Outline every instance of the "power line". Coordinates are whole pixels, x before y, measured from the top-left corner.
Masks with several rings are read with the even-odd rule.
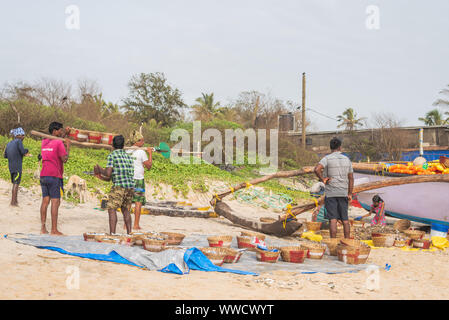
[[[332,118],[332,117],[317,111],[309,107],[306,109],[309,110],[318,114],[325,117],[335,121],[339,121],[338,119]]]

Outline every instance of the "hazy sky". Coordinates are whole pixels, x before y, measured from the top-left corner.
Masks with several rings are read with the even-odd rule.
[[[408,125],[420,125],[418,118],[433,108],[432,103],[440,96],[438,92],[449,84],[449,0],[422,1],[418,0],[292,0],[272,1],[259,0],[219,1],[209,0],[90,1],[48,1],[3,1],[0,5],[0,82],[23,80],[32,82],[42,77],[61,79],[75,83],[80,78],[94,79],[99,83],[107,100],[118,102],[127,95],[127,83],[132,75],[141,72],[164,72],[170,84],[180,89],[186,103],[190,104],[203,92],[212,92],[223,104],[236,97],[240,92],[250,90],[269,92],[280,99],[301,102],[301,73],[307,72],[307,106],[334,118],[348,107],[354,108],[359,116],[371,117],[374,112],[393,112]],[[66,29],[66,8],[74,4],[80,9],[80,30]],[[336,121],[308,112],[317,130],[332,130],[336,128]],[[368,29],[365,22],[372,15],[366,11],[371,4],[379,8],[379,29]]]

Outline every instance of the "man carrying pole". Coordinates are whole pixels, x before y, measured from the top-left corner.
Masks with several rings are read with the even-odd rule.
[[[134,162],[134,178],[135,184],[133,201],[135,204],[134,212],[135,216],[134,222],[133,229],[140,230],[141,228],[139,224],[142,205],[145,205],[146,201],[145,194],[145,185],[144,174],[145,168],[150,171],[152,164],[152,148],[147,148],[148,156],[142,148],[144,144],[144,139],[142,134],[138,131],[134,131],[131,135],[130,140],[131,144],[133,144],[133,148],[125,150],[130,155]]]

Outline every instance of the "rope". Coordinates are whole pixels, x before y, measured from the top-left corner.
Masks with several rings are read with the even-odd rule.
[[[294,218],[296,218],[296,216],[292,213],[291,208],[292,210],[292,206],[289,204],[286,206],[287,212],[284,222],[283,220],[283,228],[286,229],[286,224],[288,216],[290,215]]]

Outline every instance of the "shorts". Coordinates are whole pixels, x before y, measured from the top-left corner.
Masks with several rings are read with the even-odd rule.
[[[135,182],[135,186],[134,191],[133,203],[138,202],[142,203],[142,205],[145,205],[146,201],[145,194],[145,183],[144,179],[141,179],[137,180],[136,178]]]
[[[348,198],[346,197],[326,197],[325,200],[325,204],[326,216],[324,216],[330,220],[334,219],[344,221],[348,220]]]
[[[111,209],[116,210],[123,207],[129,209],[131,206],[133,198],[134,192],[133,188],[126,188],[118,186],[113,186],[111,190],[108,195],[107,209]]]
[[[21,181],[22,173],[23,172],[12,172],[11,175],[11,181],[13,184],[17,184],[19,185]]]
[[[46,197],[48,196],[52,199],[60,199],[62,194],[64,193],[63,184],[63,179],[57,177],[47,176],[42,176],[40,177],[40,181],[42,192],[42,197]]]

